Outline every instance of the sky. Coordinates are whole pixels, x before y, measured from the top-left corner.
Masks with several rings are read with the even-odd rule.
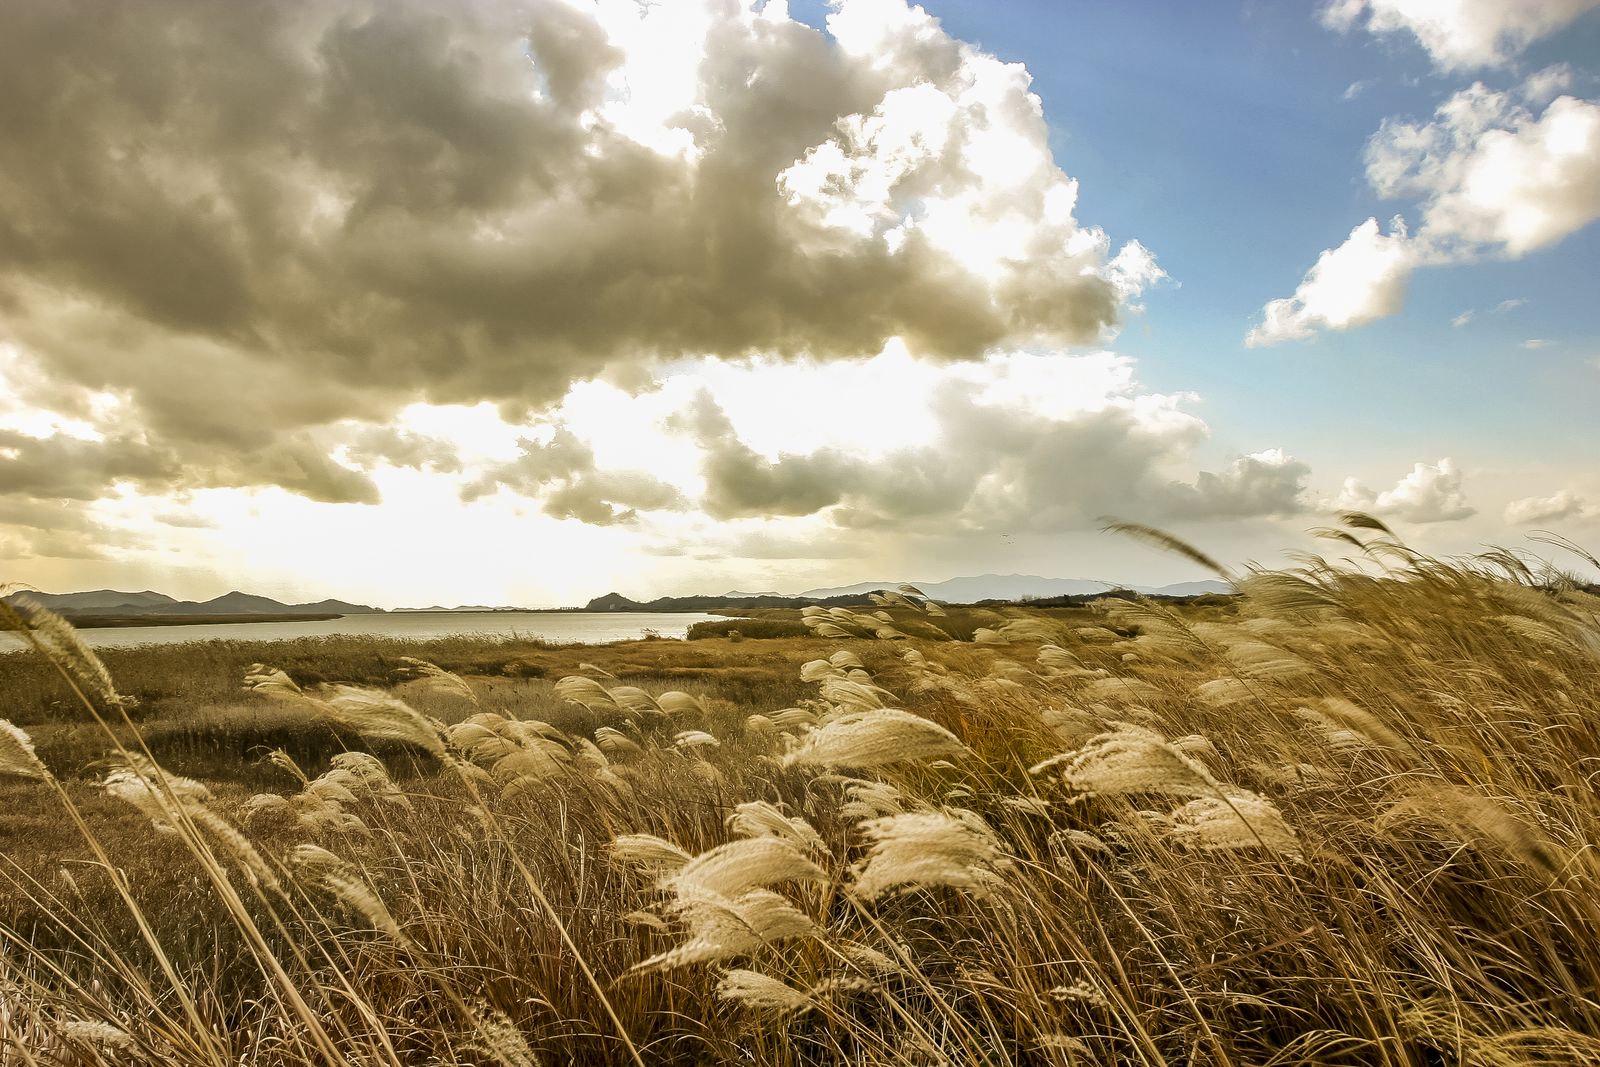
[[[1152,585],[1206,577],[1185,560],[1101,531],[1107,517],[1166,528],[1230,564],[1281,565],[1295,553],[1331,551],[1314,533],[1351,508],[1376,514],[1418,549],[1452,556],[1502,544],[1578,564],[1535,539],[1552,532],[1600,549],[1600,0],[1333,0],[1316,4],[1240,3],[723,0],[287,0],[272,4],[20,0],[0,12],[0,578],[53,592],[112,586],[204,599],[238,587],[292,601],[333,596],[387,607],[443,603],[573,605],[614,589],[635,597],[1021,572]]]

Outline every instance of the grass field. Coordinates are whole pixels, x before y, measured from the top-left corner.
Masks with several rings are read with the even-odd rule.
[[[761,616],[768,632],[802,624],[810,636],[726,637],[568,648],[454,640],[420,646],[360,639],[171,646],[93,656],[46,614],[28,618],[42,653],[0,657],[7,726],[0,736],[0,1064],[431,1064],[1562,1064],[1600,1061],[1600,598],[1503,553],[1452,563],[1419,556],[1358,521],[1367,564],[1239,575],[1237,599],[1195,607],[1109,600],[1085,609],[946,614],[912,596],[866,611]]]

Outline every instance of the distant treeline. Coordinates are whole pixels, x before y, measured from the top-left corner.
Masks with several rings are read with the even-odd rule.
[[[970,606],[991,608],[1023,605],[1042,608],[1057,607],[1083,607],[1098,600],[1111,599],[1134,601],[1142,599],[1182,604],[1207,605],[1221,605],[1232,601],[1235,594],[1209,593],[1194,595],[1171,595],[1143,593],[1127,589],[1112,589],[1098,592],[1022,599],[988,599],[975,602]]]
[[[872,605],[871,593],[864,592],[830,597],[795,597],[775,595],[761,595],[736,597],[705,595],[661,597],[645,602],[636,601],[615,592],[590,600],[583,610],[597,612],[703,612],[765,608],[799,608],[812,605],[856,607]],[[1145,598],[1177,603],[1220,604],[1228,602],[1232,595],[1211,593],[1194,596],[1167,596],[1156,594],[1142,594],[1128,589],[1114,589],[1099,592],[1024,599],[989,599],[976,602],[971,606],[991,608],[1025,604],[1032,607],[1081,607],[1095,601],[1109,598],[1127,600]]]
[[[645,602],[634,601],[615,592],[593,599],[586,604],[584,610],[596,612],[703,612],[724,609],[781,608],[798,608],[810,605],[833,606],[861,606],[872,604],[867,593],[850,594],[824,598],[765,595],[731,597],[710,595],[698,595],[671,597],[661,597]]]

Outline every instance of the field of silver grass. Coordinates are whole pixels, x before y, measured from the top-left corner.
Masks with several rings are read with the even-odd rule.
[[[1600,599],[1507,551],[1447,562],[1410,552],[1373,520],[1354,515],[1337,534],[1362,562],[1231,576],[1239,597],[1204,609],[1112,600],[1078,623],[1022,609],[998,613],[968,641],[953,641],[940,608],[909,590],[869,612],[810,610],[804,700],[765,706],[634,684],[595,667],[557,681],[561,725],[528,714],[505,691],[413,659],[388,687],[304,683],[266,663],[239,681],[285,721],[369,742],[311,767],[280,750],[265,757],[286,787],[249,795],[162,769],[114,679],[64,622],[39,609],[15,619],[77,697],[72,714],[103,735],[111,755],[92,769],[47,766],[22,728],[0,724],[5,805],[74,827],[81,856],[49,872],[8,851],[0,953],[0,1064],[206,1065],[855,1064],[1556,1064],[1600,1062]],[[1127,530],[1204,559],[1152,530]],[[720,644],[734,661],[760,642]]]

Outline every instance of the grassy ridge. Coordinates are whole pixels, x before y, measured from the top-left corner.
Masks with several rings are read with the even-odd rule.
[[[512,649],[416,648],[280,647],[282,672],[240,668],[237,648],[196,653],[191,711],[222,731],[245,715],[273,720],[284,749],[181,775],[177,753],[140,745],[180,709],[122,711],[120,662],[102,677],[61,632],[41,636],[87,699],[32,727],[81,730],[80,748],[30,751],[10,733],[3,838],[11,889],[0,909],[3,1062],[343,1064],[720,1063],[1558,1064],[1600,1061],[1600,794],[1600,600],[1502,555],[1459,564],[1420,558],[1381,533],[1366,548],[1391,574],[1327,566],[1242,577],[1238,602],[1195,608],[1138,601],[956,621],[913,603],[811,617],[812,637],[514,650],[540,677],[485,670]]]

